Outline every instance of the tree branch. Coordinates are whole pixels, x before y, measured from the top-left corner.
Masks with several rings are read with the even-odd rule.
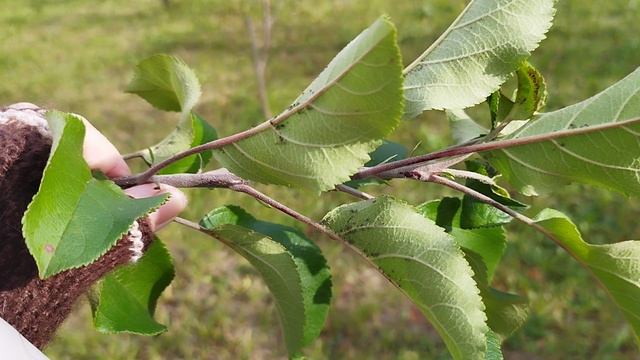
[[[263,0],[262,3],[263,12],[262,27],[263,38],[261,46],[259,45],[252,17],[248,14],[245,18],[246,27],[251,41],[252,60],[256,77],[259,98],[263,114],[265,118],[271,118],[272,116],[268,100],[268,96],[266,78],[266,71],[268,60],[268,54],[271,43],[271,33],[273,22],[271,14],[271,7],[270,0]]]
[[[640,122],[640,117],[627,120],[579,128],[562,130],[550,133],[522,137],[504,140],[500,140],[453,147],[427,154],[387,163],[368,168],[363,169],[351,177],[354,179],[362,179],[393,170],[434,160],[475,153],[502,149],[537,143],[570,136],[581,135],[634,124]]]
[[[274,208],[288,215],[296,220],[306,224],[323,233],[330,237],[332,239],[341,242],[347,242],[331,230],[325,227],[319,223],[296,211],[262,193],[256,189],[245,183],[230,186],[229,189],[239,192],[244,193],[251,196],[264,204]]]
[[[343,184],[335,185],[335,189],[338,191],[346,193],[363,200],[367,200],[375,198],[375,197],[367,193]]]
[[[443,185],[473,197],[480,201],[492,206],[497,209],[502,211],[517,220],[531,227],[544,235],[565,250],[580,262],[582,261],[573,255],[572,251],[566,248],[564,244],[552,233],[542,226],[538,224],[532,219],[512,209],[477,191],[456,182],[440,176],[432,174],[427,178],[421,178],[419,173],[414,175],[417,175],[416,179]]]

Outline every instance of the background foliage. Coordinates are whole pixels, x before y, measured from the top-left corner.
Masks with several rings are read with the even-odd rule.
[[[123,91],[138,60],[158,52],[177,54],[195,69],[203,85],[204,97],[196,110],[210,121],[223,136],[261,121],[248,38],[244,23],[244,11],[260,16],[248,2],[218,0],[172,1],[168,10],[160,0],[86,2],[79,0],[0,0],[0,104],[27,101],[85,115],[125,153],[156,142],[175,124],[175,115],[162,113]],[[257,273],[242,259],[208,238],[172,225],[161,235],[175,258],[178,276],[158,305],[158,321],[169,325],[169,333],[154,339],[123,335],[101,335],[91,328],[89,303],[81,303],[46,353],[54,359],[277,358],[286,356],[272,298]],[[528,294],[532,304],[531,316],[524,328],[503,345],[508,359],[633,358],[637,353],[628,326],[601,289],[594,291],[590,277],[560,249],[534,232],[516,224],[510,227],[508,252],[495,280],[500,289]],[[464,6],[464,0],[423,0],[419,1],[363,0],[292,1],[274,1],[276,18],[269,69],[269,99],[273,109],[284,108],[349,40],[385,11],[397,25],[404,59],[413,59],[442,32]],[[332,266],[335,298],[322,338],[306,351],[311,358],[375,358],[389,359],[448,358],[444,345],[416,309],[379,274],[338,245],[322,238],[319,243]],[[640,0],[613,0],[604,2],[560,0],[554,28],[530,60],[547,78],[550,96],[549,111],[593,95],[637,68],[640,50],[637,19]],[[545,205],[567,212],[592,243],[610,243],[640,237],[640,202],[590,188],[570,186],[564,194],[534,200],[532,214]],[[444,146],[449,140],[444,117],[428,112],[420,118],[404,124],[392,137],[406,144],[420,144],[417,151],[423,152]],[[188,218],[196,219],[208,209],[229,203],[240,204],[259,218],[294,225],[292,220],[265,208],[246,197],[223,190],[193,193]],[[350,201],[344,194],[326,194],[319,200],[305,191],[262,186],[270,195],[317,219],[338,203]],[[443,194],[437,186],[404,182],[403,197],[415,205]],[[373,193],[391,192],[381,188]]]

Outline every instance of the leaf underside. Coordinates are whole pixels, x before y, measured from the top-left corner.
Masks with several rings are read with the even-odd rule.
[[[412,207],[388,197],[381,198],[340,206],[326,215],[323,222],[335,232],[364,254],[382,273],[414,302],[437,330],[455,359],[484,359],[487,347],[486,334],[488,330],[484,308],[470,267],[454,239],[432,221],[421,215]]]
[[[214,151],[214,155],[222,165],[241,177],[264,183],[304,187],[322,191],[331,189],[336,185],[344,182],[365,163],[369,160],[369,153],[381,144],[381,140],[394,130],[399,122],[403,106],[401,86],[402,82],[400,53],[397,46],[395,27],[385,18],[381,18],[363,32],[343,49],[283,114],[289,114],[294,108],[298,110],[278,124],[258,134]]]
[[[574,181],[604,187],[628,195],[640,195],[640,118],[640,77],[640,68],[599,94],[580,103],[553,112],[541,114],[504,139],[515,139],[567,130],[584,129],[595,126],[600,126],[596,131],[575,135],[489,152],[484,155],[494,167],[505,176],[506,180],[527,195],[534,195],[547,190],[557,189],[558,185]]]
[[[34,197],[23,217],[23,233],[29,250],[36,261],[40,277],[45,278],[66,270],[91,263],[96,260],[117,242],[128,230],[134,221],[160,206],[167,199],[166,195],[140,199],[132,199],[111,181],[94,178],[82,155],[85,130],[82,120],[76,116],[51,111],[47,116],[53,137],[53,144],[49,160],[45,169],[38,193]]]
[[[260,273],[274,296],[284,333],[285,342],[290,355],[295,357],[302,348],[316,339],[322,330],[328,312],[331,295],[331,276],[325,260],[318,247],[301,233],[294,228],[258,220],[237,206],[226,206],[214,210],[205,216],[200,223],[213,236],[219,239],[248,260]]]
[[[544,37],[551,25],[554,13],[554,0],[473,0],[445,33],[404,71],[406,76],[404,86],[406,104],[404,118],[412,118],[429,109],[463,109],[484,101],[492,93],[497,90],[530,54]]]

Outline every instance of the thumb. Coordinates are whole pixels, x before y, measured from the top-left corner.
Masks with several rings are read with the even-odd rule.
[[[187,199],[183,192],[176,188],[165,184],[158,185],[154,184],[145,184],[126,189],[125,193],[134,198],[144,198],[158,195],[166,193],[170,194],[170,199],[157,210],[148,216],[150,226],[152,231],[156,231],[158,230],[170,222],[186,208],[187,203]]]

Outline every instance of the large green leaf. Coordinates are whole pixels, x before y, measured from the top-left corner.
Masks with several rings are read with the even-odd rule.
[[[92,177],[91,172],[82,155],[85,130],[82,120],[75,116],[56,112],[48,112],[47,118],[53,137],[53,147],[38,191],[23,217],[23,232],[28,249],[36,261],[40,277],[45,278],[65,270],[88,264],[96,260],[117,242],[128,230],[134,221],[161,205],[167,199],[166,195],[142,199],[131,199],[117,186],[111,181]]]
[[[386,18],[381,18],[364,31],[343,49],[287,110],[277,117],[278,123],[251,137],[216,150],[214,154],[221,164],[241,177],[265,183],[305,187],[322,191],[349,180],[350,176],[369,160],[369,153],[381,144],[381,140],[398,126],[403,107],[402,92],[401,57],[396,42],[396,29]]]
[[[462,109],[482,102],[505,82],[509,76],[538,45],[551,25],[554,12],[554,0],[473,0],[441,37],[437,40],[405,70],[406,77],[404,86],[406,103],[405,118],[412,118],[429,109]]]
[[[182,119],[178,124],[175,130],[159,143],[146,149],[141,152],[143,158],[149,165],[158,163],[169,158],[178,153],[199,145],[215,140],[217,137],[217,131],[212,127],[203,119],[192,111],[190,115]],[[195,173],[200,171],[208,163],[212,156],[212,151],[205,151],[177,161],[162,169],[159,173],[163,174],[186,173]]]
[[[500,291],[490,286],[496,268],[504,252],[506,245],[504,230],[501,226],[494,226],[469,230],[460,228],[461,214],[461,199],[448,197],[441,200],[436,200],[425,203],[418,207],[419,212],[447,230],[465,252],[465,257],[471,266],[474,273],[473,277],[477,284],[483,301],[486,307],[487,323],[492,331],[504,337],[508,337],[525,323],[529,310],[527,298]]]
[[[533,195],[542,190],[557,189],[559,184],[575,181],[601,186],[630,195],[640,195],[640,112],[640,68],[625,78],[599,94],[582,102],[557,111],[542,114],[505,138],[505,140],[522,139],[538,135],[538,140],[531,144],[497,150],[486,154],[487,159],[513,185],[525,194]],[[554,139],[546,138],[562,131],[566,136]]]
[[[462,252],[456,244],[454,239],[432,221],[419,214],[413,207],[388,197],[381,198],[340,206],[326,215],[323,222],[366,256],[381,272],[416,304],[438,331],[455,359],[484,359],[487,349],[487,328],[483,304],[479,295],[478,287],[472,277],[473,273]]]
[[[164,245],[156,238],[142,257],[136,262],[117,269],[101,280],[93,307],[94,323],[96,328],[102,332],[109,333],[127,332],[144,335],[155,335],[166,331],[166,327],[158,323],[153,317],[157,301],[161,293],[171,282],[175,274],[170,255]]]
[[[330,303],[331,293],[331,276],[325,260],[318,247],[300,232],[290,227],[258,220],[237,206],[226,206],[214,210],[205,216],[200,224],[214,236],[220,239],[248,260],[261,274],[274,296],[283,327],[287,348],[291,356],[297,355],[301,348],[309,344],[318,337],[324,325]]]
[[[201,88],[195,73],[181,60],[175,57],[162,54],[158,54],[143,60],[137,65],[133,78],[126,91],[138,95],[155,107],[163,110],[181,112],[184,114],[188,114],[196,104],[201,94]]]
[[[593,245],[585,242],[576,226],[561,212],[551,209],[544,209],[534,220],[537,226],[541,226],[547,234],[554,239],[593,274],[605,288],[614,301],[624,314],[636,334],[636,340],[640,345],[640,241],[631,240],[612,244],[600,245]]]

